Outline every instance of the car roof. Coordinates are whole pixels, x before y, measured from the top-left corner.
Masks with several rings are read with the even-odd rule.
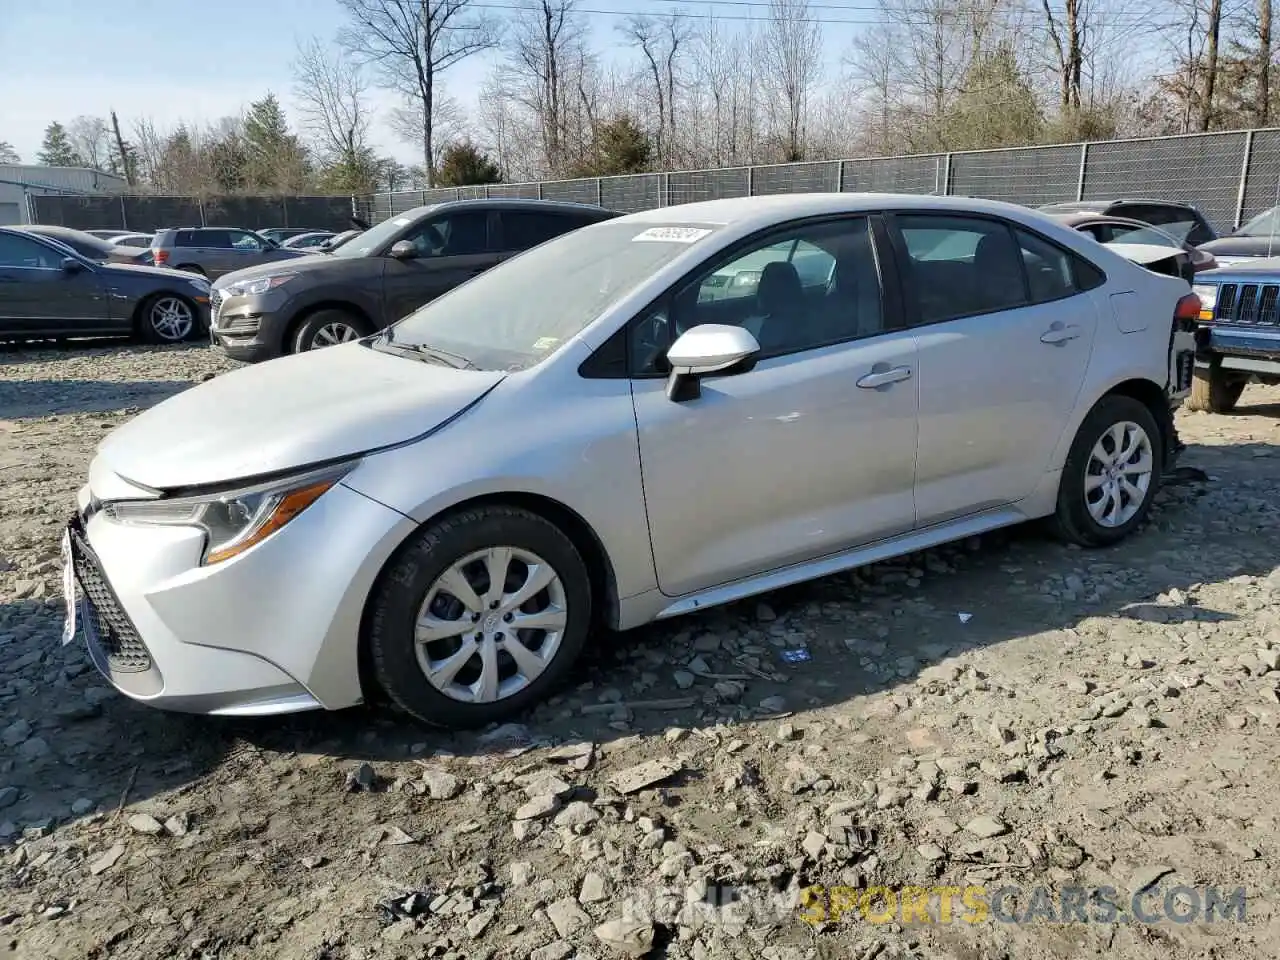
[[[1049,210],[1042,210],[1040,211],[1069,226],[1076,226],[1087,223],[1094,223],[1113,224],[1147,228],[1154,226],[1135,219],[1086,210],[1056,212]]]
[[[1040,206],[1038,209],[1044,212],[1060,211],[1101,212],[1119,205],[1144,204],[1195,209],[1193,204],[1183,201],[1155,198],[1131,197],[1122,197],[1118,198],[1057,202]]]
[[[477,199],[449,200],[413,208],[395,216],[415,219],[428,213],[436,213],[457,208],[466,209],[556,211],[590,213],[605,217],[621,216],[618,212],[593,204],[565,201],[516,198],[475,198]]]
[[[916,194],[870,193],[810,193],[772,195],[719,199],[653,209],[625,215],[620,220],[635,223],[680,224],[704,224],[718,226],[766,227],[776,222],[802,217],[887,210],[935,212],[976,213],[1017,219],[1038,214],[1025,206],[978,198]]]

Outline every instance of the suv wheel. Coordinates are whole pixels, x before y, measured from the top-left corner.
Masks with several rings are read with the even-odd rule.
[[[1197,364],[1193,377],[1191,394],[1187,402],[1188,409],[1214,413],[1227,413],[1235,408],[1248,381],[1248,375],[1224,371],[1219,362],[1214,360],[1206,368]]]
[[[1120,541],[1134,531],[1147,517],[1160,484],[1163,459],[1163,438],[1153,414],[1143,403],[1125,395],[1105,396],[1086,417],[1075,437],[1062,472],[1056,511],[1051,521],[1056,534],[1063,539],[1087,547],[1106,546]]]
[[[142,334],[148,342],[162,344],[183,342],[192,336],[197,326],[195,309],[185,298],[170,294],[163,294],[154,298],[143,308],[142,319]]]
[[[318,311],[307,318],[297,330],[292,347],[294,354],[358,340],[371,332],[364,321],[353,315],[339,309],[326,309]]]
[[[571,540],[556,526],[536,514],[514,507],[490,506],[458,513],[422,529],[388,570],[374,594],[366,642],[376,680],[394,703],[425,723],[454,728],[479,726],[504,719],[542,700],[564,680],[584,645],[592,620],[592,595],[587,568]]]

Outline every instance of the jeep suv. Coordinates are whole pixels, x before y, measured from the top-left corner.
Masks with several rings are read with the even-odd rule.
[[[303,256],[305,252],[282,249],[276,242],[248,230],[216,227],[189,227],[161,230],[156,233],[151,246],[155,264],[192,272],[214,279],[227,273],[249,267]]]
[[[1246,385],[1253,380],[1270,385],[1280,384],[1280,257],[1256,259],[1198,274],[1193,289],[1201,301],[1201,332],[1194,379],[1188,408],[1225,414],[1235,408]]]
[[[475,199],[418,207],[385,221],[324,252],[287,263],[265,264],[226,275],[213,283],[211,339],[236,360],[254,362],[358,339],[389,325],[509,257],[561,235],[619,214],[591,205],[535,200]],[[538,298],[536,288],[527,295]]]

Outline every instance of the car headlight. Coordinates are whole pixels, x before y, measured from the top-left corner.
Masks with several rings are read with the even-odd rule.
[[[295,275],[290,273],[284,273],[233,282],[226,287],[224,292],[229,296],[261,295],[289,281]]]
[[[1200,320],[1212,319],[1216,306],[1218,288],[1217,284],[1196,284],[1192,286],[1192,292],[1201,300],[1201,307]]]
[[[104,506],[104,515],[120,523],[136,525],[186,526],[204,530],[206,539],[201,565],[212,565],[239,555],[279,531],[349,473],[358,461],[350,462],[239,489],[206,495],[146,501],[117,501]]]

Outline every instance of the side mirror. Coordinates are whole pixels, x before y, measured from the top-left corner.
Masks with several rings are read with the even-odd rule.
[[[753,368],[761,346],[750,332],[736,325],[704,324],[692,328],[680,336],[668,351],[666,358],[671,370],[667,388],[668,399],[678,402],[700,396],[699,378],[714,373],[733,374],[745,372]]]
[[[412,259],[418,257],[418,249],[412,241],[404,240],[394,243],[389,252],[390,256],[397,259]]]
[[[62,260],[61,266],[63,271],[68,274],[76,274],[84,270],[84,264],[77,258],[67,257]]]

